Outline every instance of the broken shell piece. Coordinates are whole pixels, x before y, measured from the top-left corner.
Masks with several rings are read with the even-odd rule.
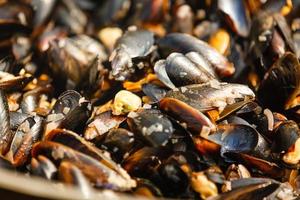
[[[142,106],[142,102],[140,97],[131,92],[124,90],[120,90],[115,96],[113,104],[112,109],[114,115],[121,115],[126,114],[132,111],[136,111],[138,109]]]

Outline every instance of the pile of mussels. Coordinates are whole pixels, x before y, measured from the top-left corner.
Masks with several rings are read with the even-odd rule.
[[[92,188],[150,197],[201,199],[298,199],[300,192],[300,63],[300,0],[280,0],[87,0],[0,0],[0,167],[75,186],[81,189]]]

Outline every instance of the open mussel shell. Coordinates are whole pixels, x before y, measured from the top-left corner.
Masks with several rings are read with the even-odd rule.
[[[148,145],[155,147],[161,146],[165,146],[168,142],[170,138],[171,138],[174,131],[174,129],[172,123],[165,114],[161,113],[159,110],[153,109],[146,109],[136,112],[136,116],[127,119],[130,128],[136,135],[139,138],[143,141]]]
[[[77,92],[73,90],[69,90],[61,94],[58,98],[57,103],[53,107],[53,113],[63,113],[64,110],[72,110],[76,108],[79,103],[80,98],[82,98],[82,96]]]
[[[14,166],[18,167],[24,165],[28,160],[33,145],[41,138],[43,129],[43,118],[36,116],[34,117],[30,117],[23,121],[15,132],[14,137],[11,143],[10,148],[6,156],[11,162]]]
[[[89,181],[97,187],[104,188],[108,188],[121,191],[128,190],[135,186],[135,181],[131,180],[127,180],[123,177],[119,175],[113,170],[108,167],[97,160],[85,154],[79,152],[59,143],[54,142],[50,141],[40,142],[35,144],[32,151],[32,157],[36,157],[40,155],[44,155],[52,161],[58,166],[64,161],[68,161],[70,162],[80,169],[83,174],[87,177]]]
[[[175,98],[185,103],[202,112],[213,110],[217,110],[221,111],[228,105],[233,104],[237,102],[246,100],[247,99],[251,99],[255,96],[252,90],[248,86],[239,84],[223,83],[214,80],[208,83],[202,84],[196,84],[192,85],[184,86],[168,91],[165,97]]]
[[[272,109],[272,110],[279,111],[293,107],[293,101],[300,92],[300,66],[299,62],[297,58],[294,54],[288,52],[278,59],[269,70],[265,76],[257,92],[259,101],[265,106]]]
[[[100,138],[104,137],[104,135],[112,129],[114,128],[118,128],[119,125],[126,120],[126,119],[127,118],[122,115],[114,115],[113,116],[112,111],[108,111],[101,113],[93,118],[90,123],[89,122],[84,132],[84,138],[87,140],[91,140],[97,137],[101,137]]]
[[[91,104],[90,102],[83,97],[77,92],[73,90],[68,90],[66,91],[60,95],[47,118],[47,123],[45,133],[46,134],[53,129],[58,128],[66,128],[72,130],[73,130],[79,126],[84,124],[89,117],[92,109]]]
[[[91,143],[87,141],[86,140],[75,133],[71,131],[59,129],[53,129],[44,139],[44,140],[56,142],[62,144],[80,152],[93,158],[100,162],[111,170],[118,174],[118,175],[124,179],[129,181],[130,182],[131,180],[129,176],[123,168],[122,168],[111,159],[107,151],[102,150],[96,147]]]
[[[253,155],[259,158],[267,159],[270,155],[270,149],[269,144],[265,140],[255,129],[250,126],[239,124],[226,124],[222,125],[218,125],[216,132],[211,134],[207,136],[207,139],[221,146],[221,156],[224,156],[226,159],[226,153],[243,153]]]

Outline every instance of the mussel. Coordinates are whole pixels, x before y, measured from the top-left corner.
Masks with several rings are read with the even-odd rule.
[[[139,30],[135,31],[129,31],[124,34],[116,43],[115,48],[110,57],[110,61],[112,62],[112,70],[111,75],[117,80],[121,81],[127,79],[135,70],[134,64],[132,59],[140,57],[145,57],[151,52],[151,48],[154,43],[154,37],[153,33],[145,30]]]
[[[231,63],[222,55],[213,48],[203,41],[199,40],[196,38],[186,34],[175,33],[171,33],[166,36],[158,41],[158,44],[162,51],[167,55],[173,52],[178,52],[186,54],[187,53],[192,52],[196,52],[200,54],[203,58],[205,60],[210,63],[212,67],[216,70],[217,74],[222,77],[232,75],[234,72],[234,67],[232,63]]]

